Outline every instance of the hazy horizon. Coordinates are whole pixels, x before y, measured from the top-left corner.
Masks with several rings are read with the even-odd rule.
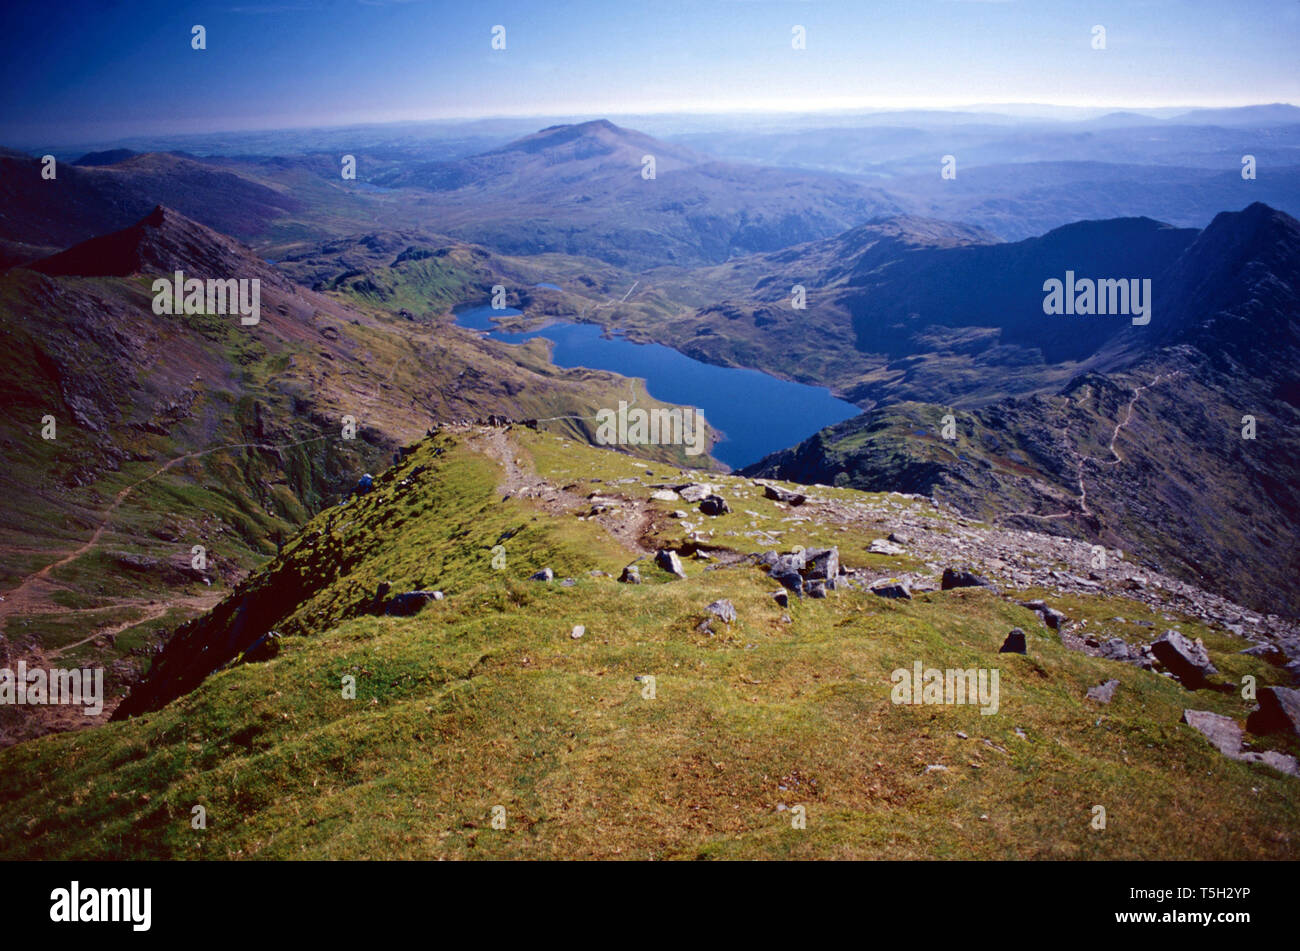
[[[0,42],[7,52],[0,70],[12,104],[0,121],[0,142],[13,145],[111,141],[136,136],[331,128],[411,122],[626,115],[781,114],[1028,107],[1114,111],[1186,110],[1300,101],[1293,51],[1300,45],[1300,10],[1293,4],[1245,3],[1226,13],[1206,1],[1098,2],[1082,12],[1062,2],[1032,4],[1010,0],[923,0],[897,8],[865,10],[849,4],[729,0],[705,6],[676,0],[611,8],[588,0],[541,8],[507,1],[481,13],[443,2],[334,0],[311,9],[295,3],[198,4],[184,9],[149,0],[112,9],[84,2],[0,13]],[[206,49],[191,48],[193,25],[204,26]],[[1093,48],[1096,26],[1105,27],[1105,49]],[[504,49],[493,49],[493,30],[504,26]]]

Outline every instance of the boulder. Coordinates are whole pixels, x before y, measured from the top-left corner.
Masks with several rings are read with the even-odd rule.
[[[885,598],[911,600],[911,591],[908,583],[892,581],[878,583],[870,588],[872,594]]]
[[[530,576],[529,580],[543,582],[548,582],[554,579],[554,572],[550,567],[546,567]]]
[[[805,590],[806,594],[812,598],[823,599],[827,597],[827,591],[825,583],[819,580],[811,580],[806,583]]]
[[[1236,721],[1229,717],[1208,711],[1185,710],[1181,721],[1201,733],[1222,753],[1233,758],[1239,754],[1242,741],[1242,729]]]
[[[572,630],[570,637],[575,640],[582,638],[585,634],[585,625],[575,625]]]
[[[412,616],[416,614],[432,601],[443,599],[442,591],[431,591],[419,590],[399,594],[390,599],[384,606],[384,614],[392,616]]]
[[[1189,639],[1176,630],[1167,630],[1161,637],[1152,642],[1151,647],[1156,659],[1189,689],[1196,689],[1206,685],[1208,675],[1219,673],[1211,662],[1202,645]]]
[[[1019,628],[1013,628],[1008,634],[998,653],[1017,653],[1022,655],[1027,653],[1027,648],[1025,634],[1023,630]]]
[[[691,503],[697,503],[715,492],[714,486],[707,484],[692,483],[677,488],[677,494],[684,500]]]
[[[796,570],[779,566],[771,572],[771,578],[801,598],[803,594],[803,576]]]
[[[960,569],[946,568],[943,573],[941,583],[941,590],[947,590],[966,587],[986,587],[996,589],[992,582],[967,569]]]
[[[1119,684],[1119,680],[1111,679],[1089,689],[1086,694],[1087,698],[1103,704],[1109,704],[1113,697],[1115,690]]]
[[[362,476],[358,481],[354,490],[357,495],[365,495],[372,491],[374,486],[373,476],[368,473]]]
[[[641,584],[642,580],[640,575],[638,566],[634,563],[625,567],[620,576],[619,581],[623,583]]]
[[[727,624],[733,623],[737,618],[737,614],[734,605],[730,600],[723,599],[713,602],[707,606],[706,610]]]
[[[1258,657],[1275,666],[1284,666],[1287,661],[1285,654],[1276,645],[1268,643],[1260,643],[1237,653]]]
[[[262,662],[270,660],[278,656],[280,648],[280,640],[281,636],[278,631],[271,630],[259,638],[244,651],[241,658],[243,662]]]
[[[841,571],[837,546],[826,549],[809,549],[804,552],[804,567],[803,572],[805,579],[818,580],[827,580],[837,577]]]
[[[1042,620],[1049,628],[1060,631],[1062,625],[1069,619],[1061,612],[1048,606],[1044,600],[1018,601],[1021,606],[1028,608],[1039,614]]]
[[[788,607],[789,601],[788,592],[784,589],[778,589],[772,596],[778,605],[783,608]]]
[[[670,489],[656,490],[651,495],[651,499],[655,500],[669,502],[676,501],[680,498],[677,493]]]
[[[711,494],[702,499],[698,507],[702,513],[709,516],[717,516],[731,512],[730,505],[720,496]]]
[[[1181,720],[1204,735],[1224,755],[1232,759],[1246,762],[1261,763],[1287,775],[1300,776],[1300,764],[1295,757],[1275,751],[1255,752],[1242,752],[1244,732],[1233,718],[1206,711],[1185,710]]]
[[[1260,735],[1277,732],[1300,736],[1300,690],[1285,687],[1265,686],[1260,689],[1258,694],[1259,708],[1251,713],[1247,721],[1247,728],[1253,733]]]
[[[656,563],[660,568],[678,577],[683,579],[687,577],[677,553],[670,550],[665,549],[657,552],[655,557]]]
[[[778,501],[793,506],[798,506],[803,504],[806,500],[806,496],[802,494],[791,492],[772,485],[764,484],[763,487],[765,497],[771,500]]]

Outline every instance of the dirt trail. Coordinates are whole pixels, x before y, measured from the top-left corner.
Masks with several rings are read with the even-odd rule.
[[[253,448],[267,450],[280,451],[324,439],[329,437],[320,436],[290,444],[276,445],[253,443],[227,445],[189,453],[172,459],[145,477],[127,486],[117,493],[90,538],[75,550],[26,577],[12,590],[4,593],[0,606],[0,621],[16,613],[61,612],[68,610],[48,600],[49,589],[62,587],[50,577],[51,572],[85,555],[95,547],[109,527],[111,517],[134,490],[183,462],[224,450]]]
[[[562,515],[593,509],[596,500],[550,483],[525,466],[519,449],[503,428],[475,427],[466,443],[472,448],[485,454],[501,465],[504,475],[497,488],[504,496],[535,500],[547,514]],[[652,511],[643,499],[629,498],[613,492],[602,492],[599,499],[616,500],[618,504],[596,513],[592,518],[625,548],[639,556],[651,554],[653,550],[642,541],[652,528]]]
[[[1094,514],[1087,507],[1087,493],[1084,477],[1085,465],[1090,462],[1098,466],[1114,466],[1124,461],[1115,445],[1121,431],[1131,422],[1135,407],[1144,392],[1154,387],[1167,378],[1172,379],[1182,375],[1178,372],[1170,374],[1160,373],[1151,382],[1136,387],[1131,398],[1127,404],[1122,419],[1116,421],[1107,449],[1114,458],[1109,460],[1099,460],[1089,455],[1081,453],[1069,446],[1069,430],[1068,423],[1062,434],[1069,452],[1075,457],[1078,492],[1078,511],[1065,511],[1049,514],[1026,512],[1003,513],[994,520],[1012,517],[1025,517],[1046,520],[1073,517],[1079,515],[1090,517]]]
[[[221,588],[198,595],[175,597],[153,603],[142,600],[124,599],[113,607],[143,605],[146,611],[139,617],[99,628],[80,640],[45,652],[46,657],[52,659],[96,639],[111,637],[128,629],[162,617],[175,608],[189,608],[200,614],[205,613],[215,606],[229,592]],[[100,609],[65,610],[64,614],[77,614]]]

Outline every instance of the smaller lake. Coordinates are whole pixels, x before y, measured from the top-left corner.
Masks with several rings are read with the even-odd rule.
[[[520,314],[518,310],[478,306],[455,313],[458,326],[489,332],[490,339],[515,344],[541,336],[553,342],[552,361],[562,368],[586,367],[644,379],[649,393],[661,401],[699,407],[710,425],[726,437],[713,448],[712,455],[735,469],[747,465],[776,450],[791,447],[821,429],[863,412],[856,405],[834,398],[827,389],[781,380],[759,371],[715,366],[701,362],[660,344],[636,344],[621,337],[605,338],[603,328],[593,324],[559,323],[524,333],[505,333],[494,330],[493,318]]]

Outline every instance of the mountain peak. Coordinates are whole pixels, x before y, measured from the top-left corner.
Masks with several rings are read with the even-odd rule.
[[[29,269],[50,275],[89,276],[125,276],[133,273],[182,270],[211,274],[248,270],[251,262],[260,270],[261,266],[249,250],[231,239],[162,204],[157,204],[147,215],[126,228],[83,241],[61,252],[28,265]]]
[[[623,163],[633,162],[639,165],[642,156],[648,153],[655,156],[661,171],[699,163],[702,159],[686,148],[664,142],[638,131],[621,127],[604,118],[578,123],[554,125],[514,141],[486,154],[496,156],[514,154],[547,154],[548,160],[591,161],[614,160]]]

